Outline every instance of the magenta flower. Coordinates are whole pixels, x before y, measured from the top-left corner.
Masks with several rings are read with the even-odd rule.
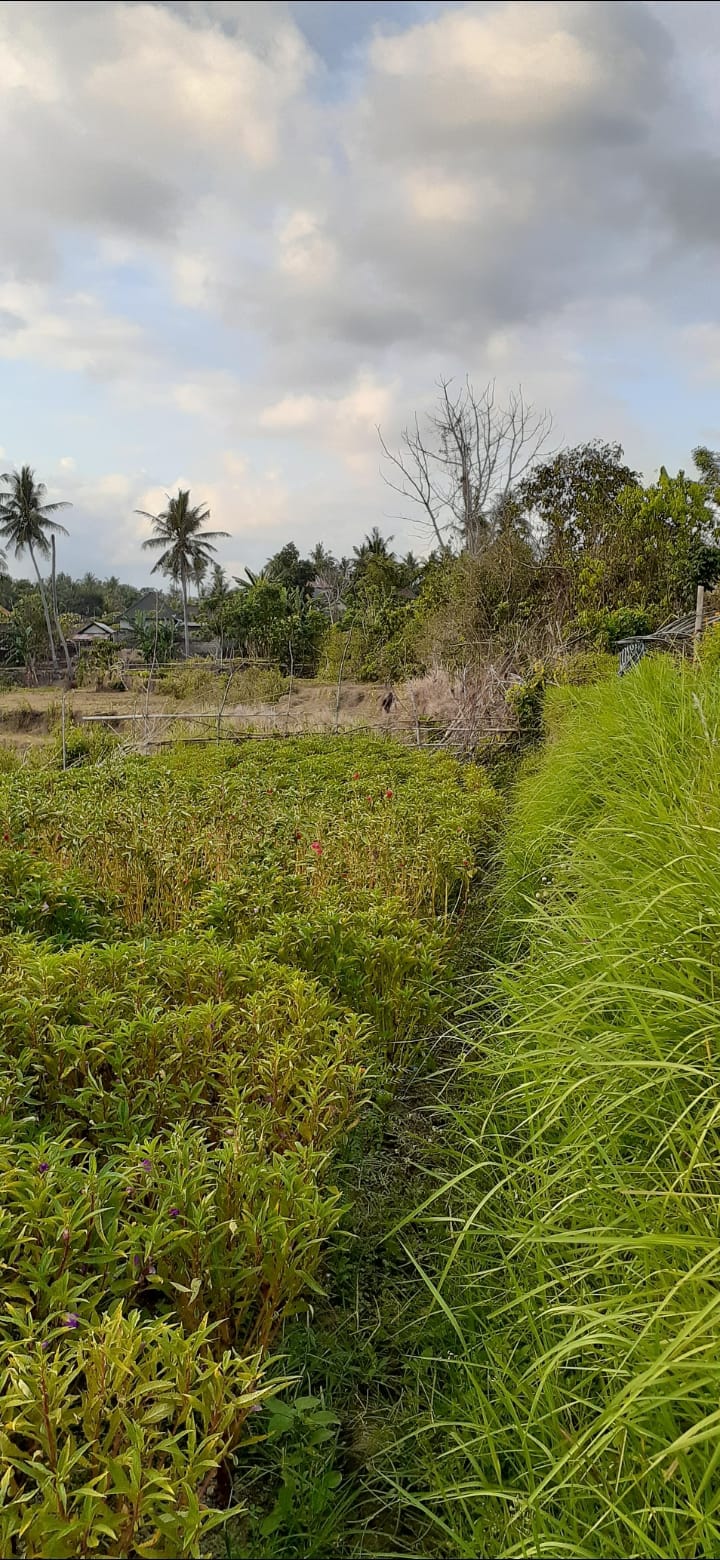
[[[148,1158],[144,1158],[141,1162],[142,1167],[149,1173],[153,1170],[152,1161]]]
[[[314,853],[319,857],[323,854],[323,847],[320,841],[312,841],[311,844],[311,848]]]

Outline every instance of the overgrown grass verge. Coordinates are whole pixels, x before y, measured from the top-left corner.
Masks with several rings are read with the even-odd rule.
[[[497,905],[504,922],[506,959],[466,1017],[470,1049],[460,1093],[446,1122],[452,1174],[428,1190],[419,1218],[441,1248],[438,1260],[423,1263],[429,1330],[405,1376],[405,1433],[375,1461],[378,1486],[401,1512],[393,1552],[465,1556],[710,1556],[720,1552],[720,1250],[718,1176],[720,1157],[720,682],[713,673],[658,660],[617,683],[552,692],[553,739],[520,784],[507,839]],[[487,1029],[489,997],[497,1014]]]

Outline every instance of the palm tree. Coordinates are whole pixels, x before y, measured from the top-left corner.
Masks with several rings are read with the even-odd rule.
[[[332,553],[322,542],[317,542],[309,556],[309,560],[313,566],[317,574],[334,565],[336,561]]]
[[[57,657],[45,587],[38,566],[37,555],[46,556],[51,553],[51,538],[55,533],[68,534],[66,528],[50,517],[61,508],[70,507],[67,502],[45,503],[46,487],[42,482],[37,482],[33,470],[27,465],[20,470],[2,474],[0,481],[8,490],[0,495],[0,537],[11,545],[16,556],[27,550],[34,566],[41,598],[53,666],[57,668]]]
[[[390,547],[394,537],[384,538],[380,532],[378,527],[374,526],[370,533],[366,535],[360,547],[354,547],[353,551],[357,559],[362,562],[371,557],[394,560],[395,556]]]
[[[223,531],[203,531],[202,527],[210,513],[207,505],[190,506],[190,491],[179,489],[177,495],[172,498],[167,494],[167,508],[156,516],[143,510],[136,513],[153,522],[154,534],[142,544],[145,549],[164,549],[151,572],[161,571],[180,584],[182,594],[185,655],[189,658],[188,581],[197,578],[200,570],[212,561],[211,554],[215,553],[214,540],[230,535]]]

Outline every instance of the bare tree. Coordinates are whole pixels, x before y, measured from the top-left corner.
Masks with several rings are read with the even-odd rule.
[[[318,603],[324,606],[333,625],[339,620],[345,610],[346,598],[353,580],[353,566],[350,560],[343,558],[338,562],[331,556],[319,570],[313,583],[315,597]]]
[[[478,395],[468,378],[460,391],[453,391],[450,380],[440,380],[437,406],[422,431],[417,415],[412,426],[403,431],[400,452],[391,452],[378,429],[382,450],[392,469],[385,479],[390,487],[424,510],[425,521],[442,551],[448,551],[454,546],[477,554],[498,530],[512,489],[544,449],[553,425],[549,412],[538,412],[525,401],[521,387],[501,405],[497,400],[493,381]]]

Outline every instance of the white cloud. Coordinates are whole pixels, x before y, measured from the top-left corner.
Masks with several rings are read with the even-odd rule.
[[[364,469],[369,458],[377,467],[378,452],[377,427],[390,415],[397,385],[379,383],[371,374],[362,374],[346,394],[335,397],[309,395],[289,395],[262,410],[259,417],[259,427],[267,432],[301,436],[319,445],[336,451],[352,470]]]
[[[371,49],[371,61],[377,73],[394,84],[411,85],[412,92],[423,96],[426,111],[446,125],[469,125],[492,120],[504,124],[536,124],[541,119],[558,117],[591,94],[610,85],[601,61],[579,32],[587,6],[527,3],[518,1],[486,12],[471,7],[453,10],[392,37],[377,37]]]
[[[435,378],[444,373],[523,384],[531,400],[554,407],[564,436],[583,430],[657,439],[651,411],[646,431],[624,384],[647,355],[660,353],[691,381],[718,373],[716,281],[720,163],[710,60],[720,57],[717,7],[543,1],[446,6],[430,18],[379,22],[336,77],[313,56],[289,5],[196,0],[165,4],[0,2],[0,163],[8,220],[0,232],[0,354],[7,383],[20,365],[57,386],[43,425],[28,411],[27,435],[60,422],[51,456],[87,553],[102,532],[116,564],[146,572],[131,510],[159,479],[182,469],[243,549],[330,527],[329,541],[382,517],[388,499],[378,476],[377,422],[393,436],[413,411],[431,405]]]
[[[45,286],[14,281],[0,282],[0,316],[4,327],[0,333],[0,357],[9,360],[31,360],[95,378],[118,380],[142,377],[142,369],[150,354],[141,326],[125,318],[107,313],[98,298],[85,293],[54,294]]]
[[[279,233],[280,251],[279,262],[280,270],[293,280],[310,287],[323,287],[332,276],[337,264],[337,252],[334,244],[323,229],[322,220],[313,212],[306,210],[296,210],[284,223]]]

